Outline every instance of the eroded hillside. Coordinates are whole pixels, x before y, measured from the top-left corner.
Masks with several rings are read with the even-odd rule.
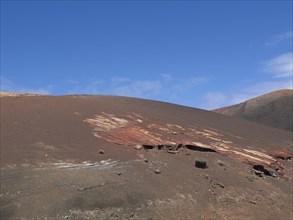
[[[24,218],[87,219],[202,219],[287,219],[292,218],[292,133],[202,110],[159,102],[122,97],[106,96],[17,96],[1,97],[1,218],[6,219]],[[196,167],[196,160],[207,165],[203,167]]]

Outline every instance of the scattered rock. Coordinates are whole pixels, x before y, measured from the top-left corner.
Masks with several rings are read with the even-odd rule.
[[[254,201],[250,200],[249,202],[253,204],[256,204],[256,201]]]
[[[172,132],[173,135],[177,135],[177,132]]]
[[[66,216],[63,218],[68,219],[69,219],[69,216]]]
[[[121,172],[117,172],[117,174],[119,177],[122,173]]]
[[[264,173],[262,171],[256,170],[254,168],[253,172],[254,170],[255,175],[260,176],[258,177],[263,177]]]
[[[275,170],[271,168],[266,168],[266,171],[269,173],[266,175],[269,175],[273,177],[276,177],[276,170]]]
[[[142,150],[140,149],[144,148],[140,145],[136,145],[134,148],[134,149],[138,150]]]
[[[157,169],[153,171],[155,172],[153,173],[160,174],[161,174],[161,171],[158,169]]]
[[[138,154],[139,158],[143,160],[144,162],[148,162],[148,159],[144,157],[146,156],[142,154]]]
[[[255,174],[261,177],[263,177],[264,175],[271,176],[275,176],[275,177],[277,176],[272,174],[275,174],[276,171],[273,169],[269,167],[265,167],[262,165],[254,165],[253,168],[253,172],[254,170]]]
[[[217,164],[221,166],[226,166],[225,162],[220,160],[219,161],[218,159]]]
[[[196,158],[195,162],[195,166],[198,168],[200,168],[204,169],[208,167],[207,165],[207,161],[203,158]]]
[[[99,150],[100,155],[101,154],[104,154],[106,152],[103,150]]]
[[[225,184],[219,183],[215,183],[215,185],[217,185],[221,187],[222,188],[226,187],[223,185]]]

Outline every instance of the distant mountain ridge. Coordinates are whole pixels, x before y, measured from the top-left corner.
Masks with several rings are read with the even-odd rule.
[[[217,109],[212,111],[215,112],[248,120],[262,124],[286,130],[293,131],[292,121],[293,119],[292,115],[293,105],[293,90],[289,89],[279,90],[259,96],[255,98],[246,101],[238,104]]]

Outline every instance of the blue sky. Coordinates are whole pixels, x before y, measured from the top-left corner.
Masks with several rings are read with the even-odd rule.
[[[158,100],[200,108],[211,109],[240,102],[258,95],[278,89],[292,88],[292,1],[5,1],[1,0],[1,91],[42,93],[56,95],[77,93],[88,94],[107,94],[137,97]]]

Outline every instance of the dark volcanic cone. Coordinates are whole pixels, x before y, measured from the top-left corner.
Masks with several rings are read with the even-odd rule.
[[[293,90],[281,90],[269,93],[249,100],[238,104],[226,107],[213,110],[215,112],[230,116],[246,119],[252,121],[266,125],[290,131],[293,131],[293,116]]]

